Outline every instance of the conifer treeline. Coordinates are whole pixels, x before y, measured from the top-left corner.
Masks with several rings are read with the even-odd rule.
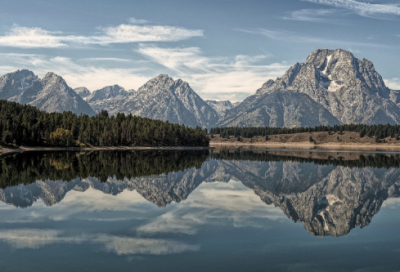
[[[92,117],[85,115],[76,115],[71,112],[55,113],[47,113],[32,106],[20,104],[3,100],[0,100],[0,145],[17,146],[23,145],[32,146],[74,146],[78,145],[105,146],[208,146],[209,141],[204,132],[199,128],[189,128],[183,125],[173,124],[166,122],[119,113],[115,116],[109,116],[107,112],[103,111],[97,115]]]
[[[310,127],[288,128],[264,127],[234,127],[214,128],[210,129],[210,134],[220,134],[224,138],[231,136],[249,138],[256,136],[262,136],[282,134],[291,134],[309,132],[330,132],[332,133],[348,131],[351,132],[358,132],[360,135],[360,137],[368,136],[369,137],[373,137],[377,139],[382,139],[388,137],[399,139],[400,137],[400,125],[388,125],[390,124],[382,125],[348,124],[343,125]]]

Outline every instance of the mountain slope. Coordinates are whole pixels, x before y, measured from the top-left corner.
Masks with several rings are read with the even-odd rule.
[[[178,123],[193,127],[197,126],[204,127],[209,127],[214,125],[218,119],[218,114],[191,89],[189,84],[179,79],[175,81],[167,75],[162,74],[148,82],[130,95],[128,100],[123,103],[119,109],[119,112],[130,113],[134,115],[167,121],[174,123]]]
[[[23,104],[29,104],[34,106],[41,110],[49,112],[55,112],[72,111],[73,113],[80,114],[94,115],[95,113],[91,107],[72,89],[71,89],[61,77],[53,73],[47,73],[43,79],[40,79],[30,71],[26,70],[19,70],[15,72],[7,74],[0,78],[0,99],[4,99],[17,102]]]
[[[79,88],[75,88],[74,91],[83,98],[85,98],[91,94],[91,92],[85,87],[77,87]]]
[[[210,100],[206,100],[206,103],[217,112],[220,118],[225,116],[226,112],[231,109],[235,107],[229,100],[223,101]]]
[[[101,89],[95,91],[83,99],[98,113],[102,110],[105,110],[109,112],[109,114],[114,115],[118,113],[123,103],[127,100],[132,93],[127,91],[118,85],[108,86]]]
[[[400,110],[390,98],[392,91],[386,87],[382,77],[376,71],[373,64],[368,60],[364,59],[360,60],[354,57],[352,53],[341,49],[334,50],[320,49],[311,53],[305,63],[298,63],[291,67],[282,78],[280,78],[275,81],[268,81],[262,88],[257,91],[257,95],[272,92],[279,89],[294,92],[299,92],[307,94],[315,101],[323,106],[342,123],[384,124],[388,123],[393,124],[400,124]]]
[[[279,79],[267,81],[254,95],[246,99],[247,103],[243,103],[233,110],[228,111],[224,119],[219,121],[218,125],[229,126],[239,125],[250,126],[274,125],[281,126],[316,126],[321,124],[334,125],[338,122],[346,124],[352,123],[373,124],[400,124],[400,93],[387,88],[381,76],[376,71],[372,62],[365,59],[360,60],[354,57],[352,53],[341,49],[334,50],[320,49],[311,53],[305,63],[298,63],[293,66]],[[294,94],[305,94],[318,104],[307,103],[305,97],[300,101],[277,100],[276,92],[287,93],[294,99],[301,98]],[[330,113],[330,117],[321,111],[319,105]],[[273,104],[269,99],[268,94],[272,95]],[[297,104],[296,111],[291,107]]]
[[[313,126],[322,125],[331,125],[340,124],[340,122],[322,106],[314,101],[306,94],[282,91],[277,90],[273,92],[260,95],[251,96],[246,99],[236,107],[226,113],[225,118],[218,123],[217,126],[237,126],[250,127],[254,126],[287,127]]]

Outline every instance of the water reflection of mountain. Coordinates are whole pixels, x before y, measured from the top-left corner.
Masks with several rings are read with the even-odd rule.
[[[257,194],[263,202],[277,206],[291,219],[296,222],[301,222],[310,233],[317,236],[340,236],[348,234],[352,228],[367,226],[378,211],[385,200],[399,195],[400,178],[399,156],[379,154],[369,155],[361,155],[357,153],[310,153],[217,151],[212,153],[207,161],[208,152],[143,152],[125,153],[111,152],[82,154],[74,153],[62,153],[18,155],[1,159],[1,183],[4,189],[0,190],[0,200],[19,207],[28,207],[40,198],[48,205],[52,205],[62,200],[68,191],[74,190],[81,191],[93,188],[108,194],[116,195],[125,190],[135,190],[145,198],[159,206],[164,206],[169,203],[182,201],[203,182],[238,180]]]
[[[3,158],[0,167],[0,185],[5,189],[0,190],[0,199],[5,202],[20,207],[30,207],[37,199],[42,199],[46,205],[52,205],[62,200],[68,191],[84,191],[91,187],[108,194],[117,195],[126,189],[131,190],[136,190],[149,200],[160,206],[164,206],[173,201],[179,202],[187,197],[193,189],[197,187],[203,180],[202,175],[207,175],[208,167],[202,167],[203,162],[207,159],[208,151],[139,151],[135,152],[105,152],[83,153],[30,153]]]

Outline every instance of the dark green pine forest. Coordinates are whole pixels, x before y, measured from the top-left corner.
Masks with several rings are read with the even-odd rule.
[[[107,112],[103,111],[97,115],[92,117],[85,115],[76,115],[71,112],[55,113],[47,113],[29,105],[23,105],[13,102],[0,100],[0,145],[5,146],[60,146],[64,147],[83,146],[209,146],[209,140],[201,128],[191,128],[177,124],[119,113],[115,116],[109,116]]]

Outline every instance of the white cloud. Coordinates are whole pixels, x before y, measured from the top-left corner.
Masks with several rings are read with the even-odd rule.
[[[350,46],[376,47],[384,48],[389,46],[384,44],[380,44],[364,42],[356,42],[345,40],[333,40],[328,38],[318,37],[312,37],[298,34],[293,32],[287,31],[281,31],[265,29],[257,29],[253,30],[241,29],[236,29],[239,31],[251,34],[261,35],[273,40],[284,41],[297,44],[298,43],[309,43],[325,45],[325,47],[329,47],[329,45]]]
[[[117,62],[128,62],[132,61],[130,59],[114,58],[85,58],[80,60],[85,61],[101,61],[108,62],[112,61]]]
[[[232,59],[228,58],[212,58],[203,56],[201,51],[198,47],[182,48],[163,48],[152,45],[147,45],[141,44],[137,51],[151,60],[173,71],[174,75],[190,83],[193,89],[200,94],[203,99],[215,99],[219,100],[228,99],[235,101],[242,100],[250,94],[254,94],[256,90],[262,86],[268,79],[274,79],[281,76],[289,67],[286,63],[280,63],[262,64],[268,56],[263,55],[257,56],[251,56],[239,55]]]
[[[104,35],[90,37],[87,43],[101,44],[122,43],[150,42],[167,42],[184,40],[189,38],[203,36],[203,30],[191,30],[183,28],[166,26],[149,26],[129,25],[123,24],[116,27],[112,27],[102,28]]]
[[[386,85],[387,85],[387,87],[393,90],[400,90],[400,78],[393,78],[391,79],[386,79],[384,80]]]
[[[296,10],[289,13],[281,19],[290,20],[300,21],[311,22],[329,22],[328,16],[336,14],[338,12],[334,9],[303,9],[299,10]]]
[[[32,28],[25,27],[13,26],[10,31],[4,36],[0,36],[0,46],[14,47],[27,48],[39,48],[37,47],[53,48],[64,47],[65,45],[60,38],[53,33],[36,27]]]
[[[304,1],[319,4],[332,6],[338,8],[342,8],[351,10],[356,12],[363,16],[367,16],[373,14],[400,15],[400,8],[398,5],[382,4],[374,4],[368,3],[352,0],[301,0]]]
[[[184,40],[190,38],[203,36],[203,30],[190,30],[185,28],[168,26],[122,24],[117,26],[100,28],[100,34],[91,36],[63,35],[63,32],[52,32],[36,27],[31,28],[14,25],[8,33],[0,37],[0,46],[24,48],[55,48],[66,47],[72,44],[80,44],[87,45],[94,44],[105,45],[119,43],[157,42],[168,42]]]
[[[131,17],[128,21],[130,22],[128,23],[135,24],[144,24],[149,23],[149,21],[142,19],[137,19],[133,17]]]

